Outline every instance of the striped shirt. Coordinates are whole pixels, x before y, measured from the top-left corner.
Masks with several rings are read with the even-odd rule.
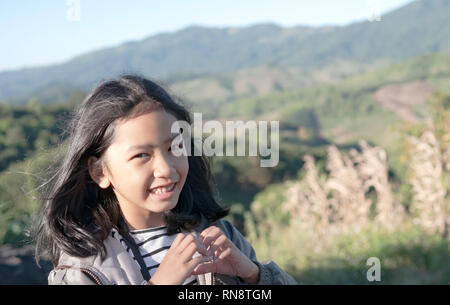
[[[176,237],[176,234],[172,235],[168,235],[166,226],[137,230],[131,230],[130,234],[134,239],[137,246],[149,271],[151,277],[153,276]],[[119,240],[126,250],[131,256],[139,267],[140,267],[137,261],[134,257],[133,253],[117,230],[114,227],[111,232],[111,236],[116,239]],[[195,276],[190,276],[185,280],[184,285],[196,285],[197,281]]]

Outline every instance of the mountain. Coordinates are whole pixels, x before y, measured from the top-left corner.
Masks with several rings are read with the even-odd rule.
[[[338,27],[309,27],[299,26],[286,28],[273,24],[260,24],[246,27],[214,28],[192,26],[173,33],[162,33],[140,41],[129,42],[116,47],[106,48],[76,57],[64,63],[45,67],[30,68],[0,73],[0,100],[22,104],[42,90],[49,92],[44,100],[50,101],[51,96],[65,95],[68,88],[87,89],[100,80],[128,72],[138,72],[154,79],[161,79],[169,81],[180,76],[189,79],[189,75],[231,73],[241,70],[262,66],[277,67],[299,67],[303,69],[311,69],[332,64],[337,61],[350,61],[358,63],[369,63],[383,60],[392,61],[411,58],[423,53],[450,50],[450,0],[423,0],[414,2],[382,16],[381,22],[372,22],[366,21]],[[59,86],[65,87],[62,92],[58,92]]]
[[[385,147],[391,148],[393,131],[390,127],[392,124],[417,123],[423,123],[429,116],[427,101],[433,94],[438,92],[450,95],[450,52],[423,54],[391,65],[352,76],[335,83],[321,83],[307,88],[297,89],[290,89],[259,96],[252,96],[233,99],[216,110],[215,116],[223,120],[238,118],[242,120],[279,120],[281,125],[286,124],[297,127],[305,120],[300,118],[312,110],[319,123],[321,135],[330,142],[341,144],[348,144],[362,138],[369,140]]]

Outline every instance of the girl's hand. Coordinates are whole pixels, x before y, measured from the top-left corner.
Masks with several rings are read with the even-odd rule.
[[[152,284],[175,285],[183,284],[186,279],[190,276],[195,267],[204,262],[211,260],[211,257],[207,257],[207,251],[200,239],[191,234],[183,233],[179,233],[172,244],[156,271],[149,281]],[[197,252],[203,254],[193,258],[193,255]]]
[[[253,284],[257,282],[259,278],[259,267],[254,263],[235,246],[218,227],[212,226],[205,229],[200,235],[204,245],[208,250],[208,256],[215,256],[215,260],[198,265],[194,270],[192,274],[201,274],[209,272],[215,272],[228,275],[238,276],[248,283]]]

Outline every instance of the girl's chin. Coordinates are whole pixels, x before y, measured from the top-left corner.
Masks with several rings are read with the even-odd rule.
[[[173,209],[177,204],[178,200],[178,196],[174,197],[169,200],[165,200],[155,199],[150,196],[150,198],[151,204],[150,204],[152,212],[159,213],[160,213]]]

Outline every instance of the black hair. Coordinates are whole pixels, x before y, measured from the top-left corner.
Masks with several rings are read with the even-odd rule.
[[[91,178],[88,168],[88,157],[94,156],[100,159],[110,144],[114,133],[114,122],[118,119],[134,117],[153,110],[162,109],[175,116],[177,120],[181,120],[192,124],[191,116],[187,108],[174,98],[160,84],[135,74],[128,74],[116,79],[104,81],[93,90],[76,109],[69,125],[67,143],[68,147],[61,164],[51,179],[43,204],[42,214],[36,237],[36,250],[35,259],[39,261],[41,251],[46,250],[50,255],[53,265],[57,266],[61,251],[76,257],[86,257],[100,253],[103,259],[106,255],[106,249],[103,242],[115,225],[121,233],[128,237],[128,229],[120,210],[117,199],[111,187],[102,190]],[[229,214],[229,208],[221,207],[216,199],[217,191],[214,177],[212,173],[212,160],[203,155],[199,156],[192,151],[188,156],[189,170],[176,207],[165,213],[169,234],[173,234],[183,229],[189,230],[197,227],[203,217],[213,222]],[[191,137],[191,149],[194,150],[194,142]]]

